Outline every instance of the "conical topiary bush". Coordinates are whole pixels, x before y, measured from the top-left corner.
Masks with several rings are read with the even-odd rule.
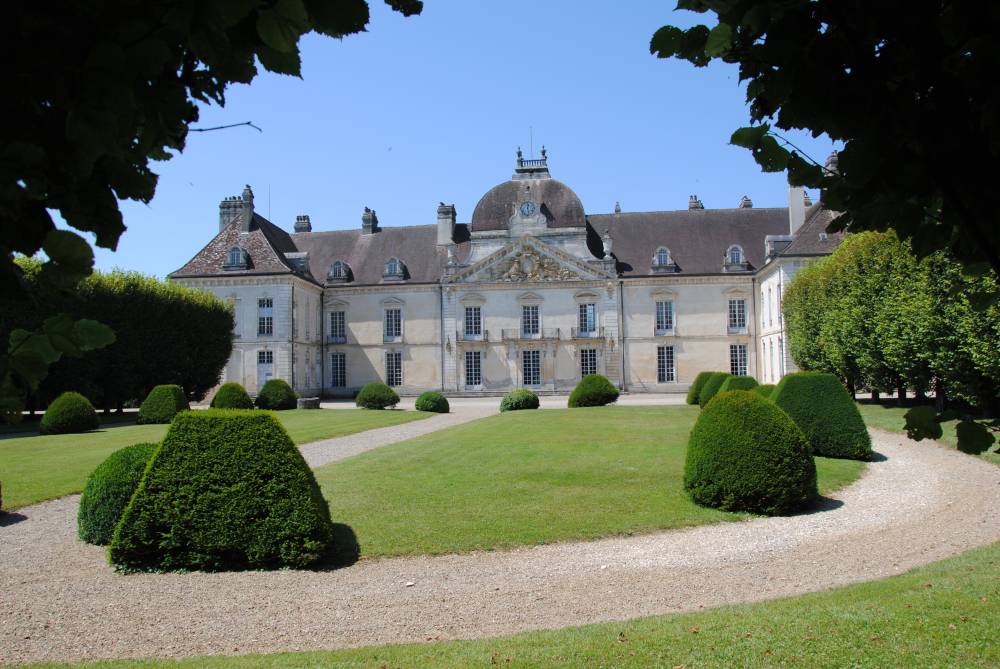
[[[181,411],[189,410],[189,404],[186,396],[181,386],[177,385],[158,385],[153,388],[141,405],[137,422],[142,424],[163,423],[168,423],[172,421],[175,415]]]
[[[853,399],[836,376],[828,373],[809,371],[785,375],[772,394],[771,399],[791,417],[808,438],[814,454],[829,457],[868,461],[872,458],[871,440],[861,415]]]

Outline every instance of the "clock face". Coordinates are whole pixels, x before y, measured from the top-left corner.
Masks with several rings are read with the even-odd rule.
[[[536,206],[534,202],[530,201],[525,201],[520,204],[519,210],[522,217],[528,217],[533,216],[536,210]]]

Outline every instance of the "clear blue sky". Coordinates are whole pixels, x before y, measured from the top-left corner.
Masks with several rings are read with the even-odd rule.
[[[455,202],[460,222],[467,222],[478,199],[491,187],[511,177],[517,146],[529,152],[529,128],[533,128],[535,153],[547,146],[551,174],[577,191],[588,213],[608,213],[619,200],[624,211],[686,209],[689,194],[697,194],[708,208],[736,206],[742,194],[750,195],[756,206],[787,206],[787,187],[783,174],[762,174],[747,150],[727,145],[732,131],[748,122],[745,92],[735,66],[695,68],[686,62],[656,59],[647,52],[650,38],[660,25],[711,22],[711,17],[672,11],[666,2],[497,1],[427,0],[421,16],[402,18],[378,0],[369,0],[373,12],[367,33],[336,40],[310,34],[302,43],[303,79],[263,73],[250,85],[231,88],[225,108],[204,108],[199,126],[205,127],[251,120],[265,132],[244,128],[190,135],[185,153],[154,167],[161,177],[152,203],[121,203],[127,228],[116,253],[97,249],[98,269],[127,268],[163,277],[186,262],[217,232],[218,202],[252,184],[258,212],[290,231],[297,214],[310,214],[314,230],[357,228],[364,205],[376,209],[383,227],[435,223],[437,202]],[[832,148],[830,141],[796,134],[792,140],[820,161]]]

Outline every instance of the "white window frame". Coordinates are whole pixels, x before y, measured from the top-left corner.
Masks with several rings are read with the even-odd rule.
[[[581,378],[590,374],[598,374],[598,367],[597,348],[586,348],[580,350],[580,372]]]
[[[483,352],[478,351],[466,351],[464,358],[465,368],[464,372],[465,380],[465,385],[467,389],[481,389],[482,385],[482,372]]]
[[[329,311],[329,339],[336,340],[346,341],[346,313],[342,310]]]
[[[746,262],[743,250],[739,245],[731,245],[727,251],[727,263],[735,265],[740,265]]]
[[[541,333],[541,322],[539,305],[522,305],[521,330],[522,337],[539,337]]]
[[[482,311],[481,306],[464,306],[464,323],[463,331],[465,339],[480,339],[483,335]]]
[[[674,304],[672,300],[657,300],[655,303],[655,331],[656,335],[672,334],[675,328],[674,317]]]
[[[747,344],[730,344],[730,373],[735,376],[748,376]]]
[[[655,266],[662,267],[672,264],[671,254],[669,249],[665,247],[659,247],[656,251],[654,256]]]
[[[265,350],[257,350],[257,365],[274,365],[274,359],[273,350],[263,349]]]
[[[383,341],[390,342],[402,341],[402,307],[392,306],[394,307],[385,307],[383,315]]]
[[[521,351],[521,368],[523,385],[527,387],[537,387],[542,385],[542,366],[541,351],[537,349],[526,349]],[[533,374],[529,377],[529,369],[533,370]],[[533,360],[529,365],[529,359]]]
[[[747,326],[747,311],[745,298],[730,298],[728,302],[728,329],[729,333],[739,333],[746,332]]]
[[[588,302],[578,304],[578,330],[581,335],[595,335],[598,331],[598,324],[597,307],[596,303]]]
[[[269,297],[258,298],[258,320],[257,337],[274,336],[273,302],[273,298]]]
[[[330,387],[335,388],[347,388],[347,378],[346,353],[339,351],[335,351],[331,353],[331,370]]]
[[[676,382],[676,368],[675,347],[671,345],[657,347],[657,382],[661,384]]]
[[[403,385],[402,352],[397,350],[385,351],[384,361],[385,383],[391,387],[398,387]]]

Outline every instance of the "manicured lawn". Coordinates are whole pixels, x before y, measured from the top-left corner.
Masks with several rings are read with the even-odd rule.
[[[335,520],[349,524],[358,537],[362,557],[457,552],[646,532],[737,519],[745,517],[697,506],[684,494],[682,478],[688,435],[698,414],[698,407],[672,406],[668,407],[603,407],[579,409],[511,412],[447,429],[316,469],[316,474]],[[817,458],[821,487],[826,492],[854,480],[864,469],[863,463]]]
[[[159,441],[166,433],[167,425],[146,425],[120,424],[84,434],[12,436],[0,438],[0,481],[3,487],[3,508],[8,510],[45,500],[80,492],[93,469],[115,450],[134,443]],[[434,415],[416,411],[374,411],[346,410],[291,410],[276,413],[294,441],[299,444],[417,420]]]
[[[293,668],[358,667],[617,667],[760,668],[781,667],[838,668],[927,667],[995,668],[1000,665],[1000,645],[996,637],[1000,616],[1000,543],[894,577],[821,593],[757,604],[728,606],[696,614],[656,616],[631,621],[521,634],[497,639],[373,647],[326,652],[286,653],[263,656],[197,658],[177,661],[165,660],[103,662],[78,666],[113,668],[232,669],[239,667]],[[48,668],[73,665],[31,665]]]
[[[880,404],[864,403],[858,403],[858,407],[866,424],[870,427],[905,434],[905,415],[910,407],[899,407]],[[996,464],[1000,464],[1000,455],[997,444],[1000,440],[997,421],[983,420],[978,422],[990,429],[995,441],[993,446],[985,452],[977,454],[981,457]],[[958,439],[956,435],[956,426],[960,423],[957,419],[941,422],[942,436],[936,441],[958,449]]]

